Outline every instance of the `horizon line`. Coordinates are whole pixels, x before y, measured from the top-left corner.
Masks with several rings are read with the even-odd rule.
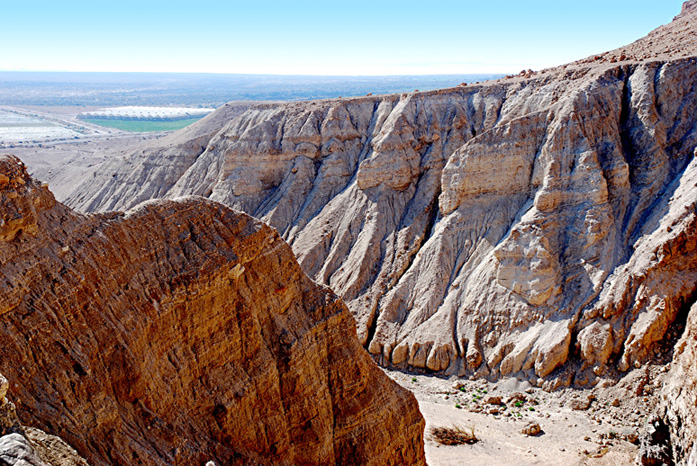
[[[232,76],[267,76],[290,77],[382,77],[429,76],[480,76],[499,75],[503,76],[508,73],[499,71],[483,72],[438,73],[424,73],[376,74],[296,74],[274,73],[210,72],[193,72],[171,71],[105,71],[101,70],[97,71],[73,70],[20,70],[0,69],[0,73],[63,73],[86,74],[167,74],[190,75],[209,75]]]

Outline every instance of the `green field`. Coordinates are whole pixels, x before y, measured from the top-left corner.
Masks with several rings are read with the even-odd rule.
[[[103,126],[131,132],[150,132],[171,131],[184,128],[199,120],[201,118],[192,118],[192,119],[169,121],[137,121],[129,120],[97,119],[90,119],[85,121]]]

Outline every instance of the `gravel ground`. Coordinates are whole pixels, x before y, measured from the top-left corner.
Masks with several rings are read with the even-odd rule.
[[[592,465],[602,466],[635,464],[638,451],[638,435],[643,423],[655,404],[654,389],[660,387],[660,378],[668,367],[655,365],[638,369],[625,375],[619,380],[608,381],[586,390],[566,389],[548,393],[527,383],[510,378],[493,383],[481,380],[448,379],[427,375],[414,375],[397,371],[385,370],[388,376],[415,394],[426,422],[426,455],[429,466],[470,465]],[[429,431],[435,427],[461,427],[468,430],[473,428],[479,441],[471,445],[441,445],[432,438]],[[530,424],[538,424],[542,431],[537,435],[526,435],[521,432]]]

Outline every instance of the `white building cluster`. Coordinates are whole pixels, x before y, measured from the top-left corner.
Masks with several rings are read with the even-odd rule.
[[[77,116],[81,119],[97,119],[120,120],[155,121],[171,121],[195,118],[200,118],[214,111],[212,108],[161,107],[129,106],[117,107],[82,113]]]

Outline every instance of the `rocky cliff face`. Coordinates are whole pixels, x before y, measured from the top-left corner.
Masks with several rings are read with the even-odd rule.
[[[75,452],[75,450],[58,437],[50,435],[38,429],[23,426],[18,418],[15,405],[5,397],[9,388],[9,384],[6,378],[0,374],[0,463],[4,466],[88,466],[87,462]]]
[[[423,422],[413,396],[393,383],[373,363],[356,338],[354,322],[342,301],[329,290],[314,283],[301,271],[290,249],[271,227],[211,201],[191,198],[148,203],[126,213],[82,215],[56,202],[47,188],[29,177],[18,159],[5,155],[0,162],[0,371],[10,379],[21,419],[50,432],[57,432],[94,464],[203,464],[210,460],[218,464],[301,464],[372,465],[423,464]]]
[[[304,271],[345,298],[356,320],[360,340],[383,365],[461,375],[475,374],[492,378],[513,374],[549,388],[592,383],[599,376],[645,363],[681,310],[695,301],[694,235],[696,190],[694,185],[697,138],[697,12],[690,1],[675,21],[625,48],[562,67],[485,84],[432,92],[256,107],[231,120],[175,180],[147,177],[149,166],[168,167],[154,155],[133,154],[128,165],[116,164],[81,187],[69,203],[86,210],[122,208],[148,197],[154,183],[165,197],[198,193],[266,220],[291,244]]]
[[[676,464],[680,466],[697,466],[697,442],[695,436],[697,432],[697,406],[694,401],[697,391],[697,305],[693,305],[689,312],[684,333],[676,345],[670,369],[665,379],[660,395],[660,402],[657,410],[650,419],[642,442],[641,465],[649,465]]]

